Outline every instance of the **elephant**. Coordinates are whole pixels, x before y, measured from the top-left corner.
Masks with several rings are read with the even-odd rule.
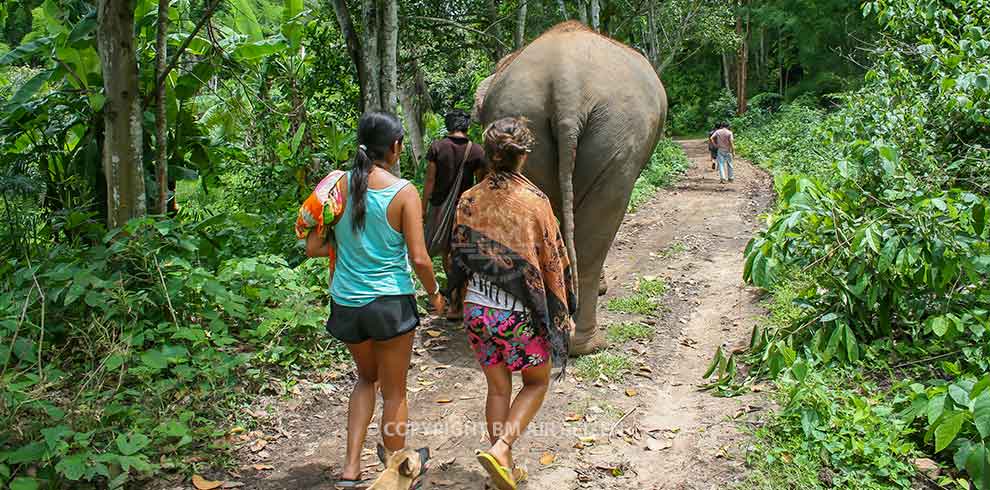
[[[501,118],[522,116],[529,119],[536,141],[524,172],[549,198],[560,223],[569,258],[577,277],[578,301],[575,332],[571,342],[571,355],[582,355],[604,348],[606,342],[597,325],[597,303],[604,262],[626,211],[634,183],[648,162],[662,134],[667,110],[666,92],[656,72],[644,56],[626,45],[595,32],[578,22],[570,21],[556,26],[520,50],[503,58],[492,75],[480,83],[475,95],[475,114],[483,126]]]

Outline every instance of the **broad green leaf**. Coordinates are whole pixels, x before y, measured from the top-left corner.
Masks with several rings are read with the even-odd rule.
[[[845,328],[845,342],[847,359],[851,362],[857,362],[859,359],[859,349],[856,337],[850,326],[846,323]]]
[[[962,426],[966,414],[963,412],[954,412],[947,415],[935,430],[935,449],[936,453],[941,451],[947,447],[957,436]]]
[[[987,490],[990,477],[990,472],[988,472],[988,458],[990,456],[984,442],[973,445],[968,452],[965,463],[965,468],[970,477],[973,481],[978,489]]]
[[[233,55],[244,60],[252,60],[268,56],[285,50],[288,45],[285,38],[279,34],[279,36],[257,41],[251,41],[243,44],[234,49]]]
[[[63,458],[56,464],[55,469],[69,480],[74,481],[78,481],[86,474],[87,464],[89,457],[88,453],[76,453]]]
[[[252,2],[248,0],[231,0],[230,3],[234,12],[234,23],[237,31],[248,36],[250,40],[255,41],[261,40],[263,36],[261,26],[256,15],[254,7]]]
[[[59,426],[42,429],[41,432],[45,440],[48,449],[55,451],[66,436],[72,434],[73,432],[70,428],[64,425],[59,425]]]
[[[305,134],[306,128],[306,123],[302,123],[296,131],[293,137],[291,144],[291,150],[292,154],[296,154],[303,138]]]
[[[933,425],[942,415],[944,411],[946,396],[945,394],[940,394],[930,399],[928,403],[927,412],[928,424]]]
[[[986,440],[990,435],[990,391],[985,391],[975,400],[973,409],[974,423],[982,439]]]
[[[990,388],[990,374],[988,374],[979,381],[975,383],[970,392],[970,397],[974,399],[980,397],[989,386]]]
[[[943,316],[937,316],[929,319],[928,324],[929,327],[936,336],[941,337],[947,333],[949,325],[949,321]]]
[[[805,363],[803,359],[799,359],[791,366],[791,370],[794,377],[798,382],[803,382],[807,376],[808,368],[807,364]]]
[[[136,433],[130,435],[120,434],[115,441],[118,449],[123,456],[130,456],[136,454],[150,444],[150,438],[140,433]]]
[[[14,105],[21,104],[27,101],[37,93],[41,88],[50,78],[54,72],[53,70],[46,70],[39,73],[23,84],[13,96],[8,100],[9,104]]]
[[[27,477],[16,477],[10,484],[10,490],[37,490],[40,488],[38,479]]]
[[[972,212],[972,217],[973,221],[974,229],[977,235],[982,235],[985,229],[986,221],[986,206],[981,203],[974,206]]]
[[[147,351],[140,356],[142,364],[155,370],[160,370],[164,369],[169,365],[166,357],[159,349],[153,349],[148,351]]]
[[[11,453],[8,453],[6,462],[10,464],[15,465],[26,463],[36,463],[42,460],[46,453],[46,445],[39,441],[35,441],[19,448]]]
[[[0,66],[4,66],[12,64],[47,51],[50,47],[53,41],[53,37],[44,37],[21,45],[0,57]]]

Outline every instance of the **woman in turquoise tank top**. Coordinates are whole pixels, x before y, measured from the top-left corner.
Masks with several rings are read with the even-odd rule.
[[[337,488],[360,488],[366,484],[361,478],[361,453],[376,403],[375,384],[380,383],[383,397],[382,422],[383,445],[379,445],[379,457],[386,461],[393,452],[404,449],[407,420],[406,379],[411,357],[414,332],[419,323],[409,265],[430,294],[430,301],[436,312],[443,312],[445,307],[425,244],[421,201],[417,191],[408,181],[395,177],[389,171],[397,162],[402,151],[403,128],[392,114],[370,113],[362,116],[358,126],[358,149],[352,170],[348,173],[346,205],[343,215],[333,229],[337,258],[331,289],[332,307],[327,326],[329,333],[346,344],[355,361],[358,378],[349,401],[346,459]],[[307,255],[314,257],[329,255],[329,245],[313,230],[306,238]]]

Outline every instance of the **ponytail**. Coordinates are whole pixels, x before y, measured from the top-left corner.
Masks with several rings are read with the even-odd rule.
[[[361,144],[356,153],[352,170],[351,175],[349,192],[352,198],[352,228],[355,233],[364,228],[365,220],[367,211],[366,200],[369,175],[374,166],[374,163],[367,153],[365,145]]]
[[[365,225],[367,212],[367,205],[366,200],[369,176],[375,165],[375,161],[383,160],[391,147],[396,142],[402,140],[404,134],[401,122],[394,115],[374,112],[363,115],[358,124],[358,147],[351,172],[349,193],[352,218],[352,229],[356,233],[363,229]]]

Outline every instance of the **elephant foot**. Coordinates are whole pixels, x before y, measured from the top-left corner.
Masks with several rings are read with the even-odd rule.
[[[590,354],[604,349],[608,347],[608,343],[601,332],[595,329],[594,334],[586,339],[580,339],[576,336],[571,340],[570,349],[570,356],[578,356]]]

